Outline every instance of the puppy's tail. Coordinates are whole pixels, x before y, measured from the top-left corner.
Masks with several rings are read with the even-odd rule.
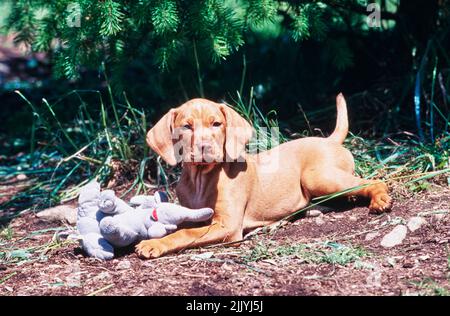
[[[345,99],[341,92],[336,98],[337,114],[337,120],[335,129],[332,134],[327,138],[332,141],[337,142],[342,145],[348,133],[349,126],[348,124],[348,120],[347,107]]]

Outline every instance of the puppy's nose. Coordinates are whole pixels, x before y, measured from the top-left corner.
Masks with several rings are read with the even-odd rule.
[[[210,143],[203,142],[198,145],[197,146],[200,152],[203,153],[208,153],[212,152],[213,148],[212,144]]]

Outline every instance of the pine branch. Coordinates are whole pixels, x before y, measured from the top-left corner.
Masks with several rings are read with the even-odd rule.
[[[118,33],[122,30],[121,23],[125,15],[121,11],[120,4],[111,0],[105,0],[104,2],[99,4],[101,12],[102,23],[100,29],[100,34],[104,36],[116,35]]]
[[[156,35],[161,35],[170,32],[176,32],[180,21],[179,20],[177,5],[175,1],[171,0],[158,0],[154,6],[151,11],[151,19],[155,29]]]

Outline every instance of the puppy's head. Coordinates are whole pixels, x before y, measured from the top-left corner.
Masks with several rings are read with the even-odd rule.
[[[244,153],[245,147],[252,135],[252,128],[250,124],[231,108],[226,105],[217,103],[204,99],[193,99],[174,109],[165,114],[147,134],[147,144],[168,163],[174,165],[181,161],[194,164],[213,164],[228,161],[235,161]]]

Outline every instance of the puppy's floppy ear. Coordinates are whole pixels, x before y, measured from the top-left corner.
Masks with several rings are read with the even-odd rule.
[[[175,156],[174,147],[174,141],[172,137],[174,123],[177,113],[176,109],[172,109],[161,118],[147,134],[146,139],[149,146],[169,164],[173,166],[177,164],[177,160]]]
[[[253,130],[252,126],[241,116],[234,110],[230,107],[224,104],[220,104],[220,108],[225,117],[226,121],[226,132],[225,147],[226,153],[232,160],[236,160],[243,154],[245,149],[245,145],[249,142],[252,136]]]

